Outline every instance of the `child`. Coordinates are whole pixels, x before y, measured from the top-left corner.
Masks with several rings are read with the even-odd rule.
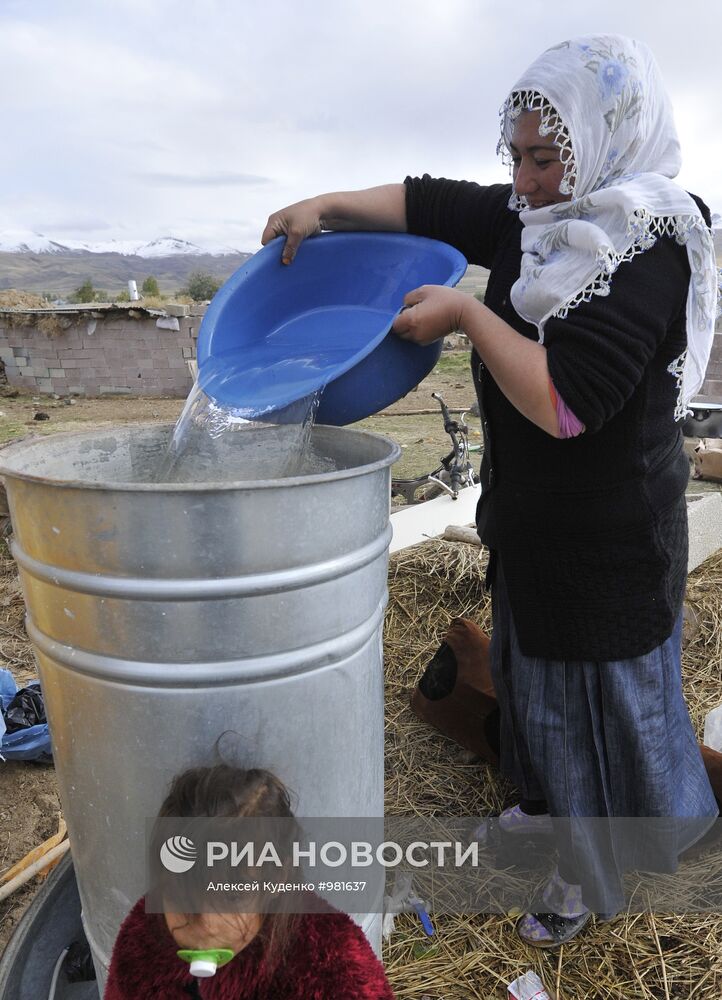
[[[336,911],[308,914],[271,913],[225,914],[145,913],[145,900],[141,898],[124,921],[114,947],[104,1000],[189,1000],[314,1000],[394,1000],[382,966],[360,928],[345,914]],[[246,771],[225,765],[191,769],[175,778],[158,817],[292,817],[288,793],[280,781],[267,771],[255,769]],[[198,979],[191,974],[189,964],[177,956],[178,949],[229,949],[235,956],[210,978]]]

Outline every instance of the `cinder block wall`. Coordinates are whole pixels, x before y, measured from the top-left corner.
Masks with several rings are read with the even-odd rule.
[[[55,328],[51,333],[43,331],[51,324],[48,317],[34,313],[0,312],[0,359],[4,364],[8,384],[41,393],[55,393],[62,396],[75,393],[93,396],[116,394],[146,396],[185,397],[193,384],[187,362],[196,357],[196,337],[205,307],[168,307],[180,315],[151,315],[141,310],[78,310],[53,317]]]

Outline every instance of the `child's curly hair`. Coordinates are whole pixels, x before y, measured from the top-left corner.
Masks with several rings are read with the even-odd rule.
[[[189,769],[175,777],[158,813],[158,818],[180,817],[189,819],[209,817],[220,818],[253,817],[293,819],[290,794],[281,781],[270,772],[262,769],[243,769],[223,763],[209,767],[197,767]],[[297,915],[285,912],[264,913],[259,937],[263,945],[263,964],[269,976],[278,968],[297,929]],[[199,920],[199,914],[187,913],[188,923]]]

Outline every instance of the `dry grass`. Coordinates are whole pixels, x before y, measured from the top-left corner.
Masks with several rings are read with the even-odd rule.
[[[654,913],[630,913],[587,929],[579,938],[555,952],[541,952],[524,946],[514,934],[515,917],[475,915],[437,917],[434,943],[431,949],[417,919],[406,915],[397,920],[395,933],[385,947],[386,968],[399,1000],[466,1000],[507,996],[505,985],[530,968],[537,971],[551,996],[563,1000],[645,1000],[718,1000],[722,994],[722,914],[673,915]],[[408,708],[408,695],[454,616],[470,617],[483,626],[490,626],[490,602],[483,589],[483,566],[475,549],[462,543],[432,541],[398,554],[391,559],[385,645],[387,679],[386,794],[389,814],[474,815],[497,812],[513,800],[513,791],[492,767],[469,760],[469,754],[415,718]],[[719,703],[722,677],[722,550],[691,575],[687,592],[690,615],[683,661],[685,693],[699,737],[706,712]],[[708,861],[703,855],[694,867],[706,874]]]
[[[11,670],[19,687],[36,678],[37,672],[30,642],[26,634],[24,622],[25,608],[16,565],[9,552],[5,540],[0,540],[0,667]],[[3,517],[0,521],[0,527],[7,522]]]
[[[44,335],[53,338],[59,337],[66,333],[69,328],[73,325],[73,318],[66,316],[61,316],[54,314],[49,314],[38,317],[35,325],[37,330]],[[17,323],[18,326],[27,326],[27,316]]]
[[[0,290],[0,309],[32,309],[43,308],[47,306],[47,301],[40,296],[20,290],[14,289]]]

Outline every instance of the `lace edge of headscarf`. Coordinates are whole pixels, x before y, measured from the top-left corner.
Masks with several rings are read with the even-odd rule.
[[[508,144],[508,125],[516,120],[523,111],[540,111],[540,137],[555,133],[560,151],[559,157],[564,167],[562,179],[559,185],[559,191],[563,194],[573,194],[577,173],[571,137],[565,124],[552,104],[541,92],[529,89],[511,92],[499,111],[501,135],[497,145],[497,153],[511,170],[512,160]],[[528,206],[525,198],[513,193],[509,202],[509,209],[520,211]]]
[[[659,237],[672,237],[679,245],[686,246],[694,232],[698,232],[707,240],[711,240],[706,224],[698,215],[654,216],[645,209],[641,208],[635,210],[628,219],[627,232],[631,239],[630,247],[618,253],[608,248],[601,248],[596,255],[600,271],[589,283],[558,306],[547,318],[565,319],[570,311],[585,302],[589,302],[594,295],[606,296],[610,294],[612,276],[621,264],[632,259],[653,246]],[[667,370],[675,379],[678,392],[673,420],[679,421],[691,413],[683,386],[685,371],[690,353],[686,350],[669,364]],[[695,294],[700,296],[702,309],[716,318],[722,314],[722,270],[717,268],[718,284],[715,303],[708,303],[703,300],[710,294],[708,290],[700,286],[695,288]],[[540,330],[540,342],[543,342],[543,326]]]
[[[687,368],[689,351],[685,348],[685,351],[667,367],[667,371],[675,378],[678,395],[674,415],[674,420],[679,421],[694,413],[689,405],[693,393],[687,393],[689,398],[685,398],[684,385],[684,379]],[[716,268],[717,282],[716,309],[714,307],[714,323],[722,317],[722,268]],[[702,372],[702,382],[704,377],[704,372]]]

